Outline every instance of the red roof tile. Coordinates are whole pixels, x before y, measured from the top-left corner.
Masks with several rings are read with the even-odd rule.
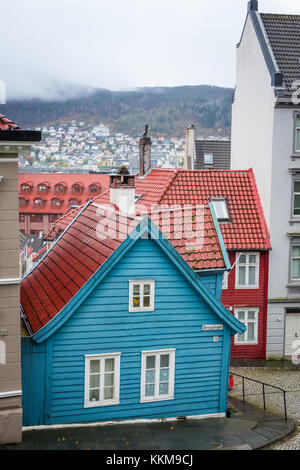
[[[22,306],[33,331],[37,331],[49,322],[69,301],[91,277],[116,249],[139,222],[140,218],[127,217],[114,212],[117,222],[117,228],[115,236],[102,240],[97,236],[97,227],[106,214],[99,214],[99,207],[104,207],[94,202],[89,202],[77,215],[70,226],[57,241],[52,248],[40,262],[21,282],[21,300]],[[170,215],[170,230],[161,220],[157,224],[170,242],[191,267],[196,270],[205,269],[224,268],[225,266],[217,235],[209,209],[207,205],[204,209],[204,228],[202,237],[188,238],[183,234],[177,239],[179,223],[175,213]],[[192,220],[195,216],[193,210],[190,214],[191,220],[191,228],[196,229],[195,224]],[[70,214],[66,214],[65,219],[65,224]]]

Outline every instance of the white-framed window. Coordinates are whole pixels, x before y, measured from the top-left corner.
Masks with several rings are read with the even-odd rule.
[[[119,404],[120,384],[120,359],[121,353],[109,353],[111,354],[88,355],[85,356],[85,394],[84,407],[95,407],[115,405]]]
[[[295,281],[296,280],[300,280],[300,245],[292,245],[291,248],[291,280]]]
[[[222,290],[228,289],[228,278],[229,272],[225,271],[227,272],[224,272],[223,277],[222,286]]]
[[[237,253],[236,271],[235,280],[235,287],[238,289],[254,289],[259,287],[259,253]]]
[[[129,280],[129,312],[150,311],[154,311],[154,302],[155,280]]]
[[[143,351],[142,354],[141,379],[141,402],[147,402],[169,400],[174,399],[174,387],[175,365],[175,349],[169,349],[167,350]]]
[[[247,330],[242,334],[236,334],[234,338],[234,344],[258,344],[258,318],[259,308],[235,308],[234,311],[235,317],[242,323],[246,326]]]
[[[228,221],[230,220],[229,215],[227,204],[227,202],[225,198],[212,198],[210,201],[212,202],[216,215],[217,219],[220,221]]]
[[[295,119],[296,123],[295,134],[295,150],[296,152],[300,152],[300,114],[298,114]]]
[[[293,183],[293,211],[292,216],[295,217],[299,217],[300,215],[300,180],[294,180]]]
[[[212,165],[213,163],[213,154],[209,153],[205,153],[204,156],[204,164],[207,165]]]

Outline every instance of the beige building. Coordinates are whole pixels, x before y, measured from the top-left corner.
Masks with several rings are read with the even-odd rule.
[[[18,229],[19,225],[18,202],[18,152],[41,138],[40,132],[22,131],[12,122],[0,114],[0,444],[20,442],[22,437],[22,402],[21,377],[20,320],[19,285],[20,279]]]

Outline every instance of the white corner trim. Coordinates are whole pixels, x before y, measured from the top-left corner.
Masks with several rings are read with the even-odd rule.
[[[1,155],[0,157],[0,163],[14,163],[19,162],[19,159],[17,158],[1,158]]]
[[[2,392],[0,394],[0,398],[8,398],[13,397],[22,396],[22,390],[16,390],[18,391]]]
[[[108,421],[102,422],[80,423],[75,423],[55,425],[26,426],[22,426],[22,431],[40,430],[49,429],[65,429],[70,428],[93,427],[108,426],[124,424],[140,424],[170,422],[175,422],[183,420],[176,417],[172,417],[170,418],[148,419],[124,420]],[[225,418],[226,414],[224,413],[212,413],[214,414],[195,415],[189,416],[185,416],[186,420],[200,420],[214,418]]]
[[[6,285],[19,284],[21,280],[20,278],[13,278],[1,279],[0,277],[0,285]]]

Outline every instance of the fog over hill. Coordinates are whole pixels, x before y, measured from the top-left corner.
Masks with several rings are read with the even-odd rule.
[[[194,123],[196,130],[196,135],[205,137],[211,135],[230,136],[232,89],[206,85],[195,86],[165,87],[139,88],[135,90],[117,91],[112,91],[104,89],[60,87],[54,98],[48,100],[36,99],[9,100],[6,105],[0,105],[0,113],[8,116],[22,127],[27,128],[76,120],[81,120],[93,124],[103,123],[109,126],[112,132],[121,132],[133,135],[140,135],[146,122],[149,126],[150,135],[183,136],[186,124]],[[52,92],[49,96],[53,96]]]

